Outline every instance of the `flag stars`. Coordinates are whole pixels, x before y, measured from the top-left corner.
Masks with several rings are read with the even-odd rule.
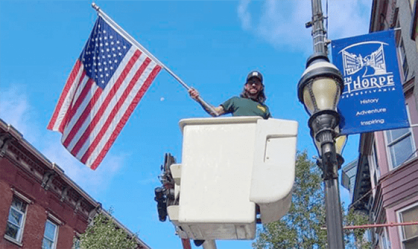
[[[80,59],[80,60],[84,65],[86,71],[90,78],[94,78],[96,83],[101,87],[104,87],[113,75],[116,69],[118,69],[119,65],[123,60],[126,53],[132,45],[128,42],[120,35],[112,29],[107,23],[101,23],[99,29],[99,24],[97,24],[91,36],[88,40],[89,42],[85,48],[85,50]]]

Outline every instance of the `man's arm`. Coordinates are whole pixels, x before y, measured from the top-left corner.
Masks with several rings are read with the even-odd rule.
[[[200,96],[198,91],[196,89],[192,88],[189,91],[189,93],[192,99],[193,99],[200,104],[205,111],[210,115],[214,117],[218,116],[219,115],[225,114],[225,111],[223,107],[221,106],[216,107],[212,106],[213,110],[217,112],[218,115],[217,115],[214,113],[208,108],[204,105],[202,103],[200,100],[199,96]]]

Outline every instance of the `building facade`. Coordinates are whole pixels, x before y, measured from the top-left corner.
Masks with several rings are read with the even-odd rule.
[[[406,109],[411,127],[400,129],[361,134],[359,149],[360,154],[357,166],[357,171],[352,206],[356,210],[369,214],[370,222],[376,224],[392,224],[392,226],[384,226],[371,229],[370,236],[374,248],[387,249],[409,249],[418,248],[418,225],[401,225],[409,222],[418,221],[418,129],[414,128],[414,124],[418,124],[418,85],[418,80],[415,76],[418,72],[418,56],[416,43],[411,37],[414,16],[415,0],[374,0],[371,13],[370,32],[374,32],[391,29],[395,29],[399,65],[405,98]]]
[[[351,162],[346,164],[342,169],[341,181],[341,185],[349,191],[350,195],[350,199],[352,199],[354,190],[356,176],[357,168],[357,160],[355,160]]]
[[[35,248],[68,249],[79,248],[79,236],[83,233],[91,221],[98,212],[103,212],[107,215],[110,215],[101,209],[101,204],[93,199],[68,177],[59,166],[51,162],[25,140],[17,130],[0,119],[0,245],[0,249],[30,249]],[[144,242],[137,238],[138,249],[150,248]],[[115,220],[118,227],[125,230],[129,235],[134,236],[127,228]]]
[[[415,0],[413,4],[412,15],[411,35],[411,39],[415,40],[417,49],[418,52],[418,0]]]

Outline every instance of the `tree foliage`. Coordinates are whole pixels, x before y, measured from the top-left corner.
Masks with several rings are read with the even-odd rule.
[[[362,228],[356,228],[358,229],[348,230],[346,232],[346,236],[348,236],[352,235],[354,238],[354,240],[350,240],[346,247],[347,248],[358,248],[367,249],[372,248],[371,242],[368,242],[364,240],[364,235],[366,231],[366,229]],[[365,214],[357,212],[354,211],[354,209],[350,209],[345,217],[345,221],[346,225],[352,226],[357,225],[361,225],[368,224],[369,222],[368,218]]]
[[[265,248],[325,248],[326,244],[326,230],[320,229],[325,226],[325,209],[323,191],[321,187],[322,180],[320,169],[311,161],[307,159],[307,152],[303,153],[298,153],[296,163],[295,181],[292,198],[292,204],[288,213],[279,221],[267,224],[258,230],[257,241],[253,243],[253,247],[258,249]]]
[[[257,240],[253,244],[253,248],[260,249],[269,248],[273,249],[280,248],[296,248],[300,249],[323,248],[327,248],[327,238],[326,225],[325,202],[324,197],[322,173],[318,166],[307,158],[307,152],[298,153],[296,162],[295,183],[293,188],[292,203],[288,213],[279,221],[264,225],[258,232]],[[370,244],[362,240],[366,229],[355,229],[353,230],[344,230],[346,248],[371,248]],[[350,210],[347,215],[343,215],[344,225],[360,225],[368,223],[367,217],[363,215]]]
[[[129,249],[133,249],[137,248],[137,243],[135,237],[131,237],[122,229],[118,228],[118,227],[110,216],[108,216],[103,213],[98,213],[95,217],[92,224],[88,226],[84,234],[80,235],[80,245],[82,249],[122,249],[120,248]]]

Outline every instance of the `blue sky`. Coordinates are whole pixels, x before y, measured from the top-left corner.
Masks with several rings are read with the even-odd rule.
[[[91,7],[91,1],[30,1],[0,0],[0,118],[17,128],[27,140],[47,157],[64,169],[66,174],[106,208],[113,207],[114,216],[134,232],[138,232],[140,238],[152,248],[182,248],[181,241],[174,233],[174,229],[170,222],[159,223],[154,199],[154,188],[160,185],[158,178],[164,154],[169,151],[181,163],[181,150],[182,136],[178,124],[181,119],[207,116],[200,106],[190,99],[185,89],[164,70],[160,73],[139,104],[102,163],[95,172],[75,160],[60,144],[61,134],[45,129],[48,123],[65,82],[89,35],[96,19],[96,13]],[[298,151],[307,150],[310,156],[316,155],[307,124],[308,117],[297,97],[297,84],[305,68],[305,61],[312,51],[311,31],[303,26],[311,17],[310,1],[269,0],[265,1],[109,1],[97,0],[96,4],[131,35],[188,84],[199,90],[203,99],[216,106],[241,92],[246,76],[251,70],[259,70],[264,76],[268,106],[275,118],[299,121]],[[368,33],[371,0],[340,0],[329,2],[329,39],[335,39]],[[358,150],[358,136],[351,136],[344,152],[346,163],[356,159]],[[252,241],[218,241],[218,248],[251,248]],[[348,190],[341,189],[342,200],[348,202]]]

